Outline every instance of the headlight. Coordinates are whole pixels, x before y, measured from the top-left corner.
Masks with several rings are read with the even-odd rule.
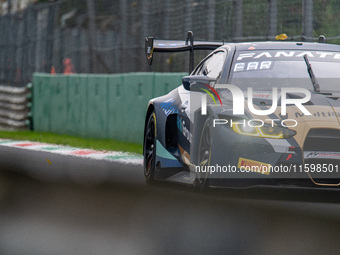
[[[259,123],[252,122],[252,125],[249,125],[249,122],[245,121],[241,121],[243,122],[234,122],[232,126],[232,130],[239,134],[244,135],[256,137],[270,138],[275,139],[286,139],[295,135],[297,133],[294,131],[286,128],[274,126],[272,126],[258,122]]]

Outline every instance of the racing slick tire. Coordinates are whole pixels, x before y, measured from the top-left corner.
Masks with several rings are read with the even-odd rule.
[[[202,171],[205,169],[206,170],[208,165],[210,165],[211,155],[212,132],[211,120],[209,117],[205,122],[201,133],[197,157],[198,161],[197,161],[201,171],[200,171],[196,173],[195,182],[195,186],[201,191],[205,191],[209,186],[209,179],[208,177],[209,173],[208,171]]]
[[[149,116],[145,131],[144,141],[143,148],[143,160],[144,176],[145,180],[148,185],[151,185],[155,183],[154,177],[156,165],[156,116],[154,112],[151,112],[150,116]]]

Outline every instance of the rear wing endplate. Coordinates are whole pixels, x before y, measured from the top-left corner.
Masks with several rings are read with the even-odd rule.
[[[225,43],[221,42],[194,41],[193,33],[190,31],[188,31],[185,41],[175,40],[156,40],[152,37],[145,37],[145,51],[148,64],[150,65],[152,64],[153,56],[154,52],[167,52],[169,53],[174,52],[178,52],[189,51],[190,53],[189,69],[189,73],[191,73],[194,67],[194,50],[213,50],[223,45]]]

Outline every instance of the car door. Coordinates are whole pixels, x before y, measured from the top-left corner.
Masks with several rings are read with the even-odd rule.
[[[191,133],[193,122],[193,116],[192,114],[196,109],[193,108],[200,107],[200,104],[192,104],[191,99],[197,96],[192,95],[199,92],[189,92],[183,88],[178,91],[181,98],[181,105],[179,109],[177,117],[178,139],[183,161],[186,162],[186,161],[191,162],[188,158],[190,154],[190,145],[192,141],[192,133]],[[203,75],[216,80],[217,81],[222,71],[227,53],[226,51],[222,50],[218,50],[213,53],[203,60],[194,70],[190,76]]]

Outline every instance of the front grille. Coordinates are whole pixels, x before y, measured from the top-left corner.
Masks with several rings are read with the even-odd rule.
[[[303,147],[304,151],[325,151],[340,152],[340,130],[332,129],[311,129],[307,135],[305,142]]]
[[[326,184],[336,184],[340,183],[340,158],[327,158],[327,152],[340,152],[340,130],[332,129],[311,129],[307,135],[303,148],[305,152],[311,152],[316,154],[316,158],[305,158],[304,163],[309,165],[309,167],[311,170],[310,175],[316,182]],[[324,171],[317,171],[318,169]],[[318,155],[320,156],[318,159]],[[331,155],[333,154],[329,153]]]

